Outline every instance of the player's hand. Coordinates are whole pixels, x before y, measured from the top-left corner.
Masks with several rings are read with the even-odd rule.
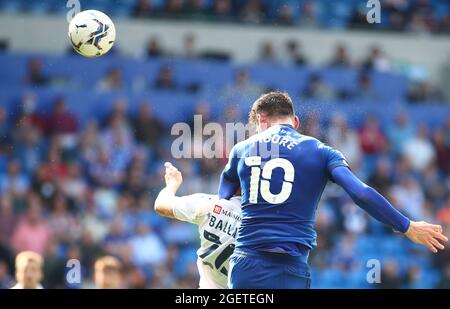
[[[417,222],[411,221],[408,229],[405,234],[410,240],[414,242],[425,246],[430,249],[433,253],[437,253],[438,249],[442,250],[446,247],[440,242],[447,242],[448,238],[442,234],[442,227],[439,225],[434,225],[423,221]]]
[[[171,189],[175,194],[176,192],[182,183],[182,175],[180,171],[169,162],[164,163],[165,169],[165,178],[166,186]]]

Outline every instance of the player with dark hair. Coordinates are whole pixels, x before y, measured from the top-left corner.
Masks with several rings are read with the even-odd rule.
[[[239,187],[242,191],[242,221],[237,238],[235,250],[230,262],[231,272],[229,278],[229,288],[310,288],[310,274],[308,264],[309,253],[316,245],[316,234],[314,227],[317,206],[328,180],[335,182],[347,192],[355,203],[377,220],[404,234],[411,240],[427,247],[433,252],[444,248],[440,241],[444,242],[448,240],[442,233],[442,227],[424,222],[411,221],[397,210],[379,193],[359,180],[351,171],[343,155],[338,151],[314,138],[298,133],[299,120],[295,113],[291,98],[286,93],[272,92],[262,96],[254,103],[249,116],[251,123],[255,125],[258,133],[246,140],[235,145],[230,152],[229,161],[222,174],[219,190],[219,198],[230,198]]]

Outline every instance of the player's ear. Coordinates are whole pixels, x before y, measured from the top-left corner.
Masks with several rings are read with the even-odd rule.
[[[297,129],[299,128],[300,122],[299,118],[298,116],[294,116],[294,128]]]
[[[258,125],[258,129],[260,133],[269,127],[269,122],[268,118],[264,115],[260,114],[257,114]]]

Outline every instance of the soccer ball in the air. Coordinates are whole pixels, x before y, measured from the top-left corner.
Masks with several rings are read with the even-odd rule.
[[[114,25],[110,18],[105,14],[96,10],[87,10],[81,12],[74,16],[69,25],[69,31],[68,33],[70,41],[74,49],[80,54],[86,57],[98,57],[103,55],[109,51],[114,44],[116,33]]]

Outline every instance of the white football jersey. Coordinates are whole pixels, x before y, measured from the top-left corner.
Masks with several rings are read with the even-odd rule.
[[[201,194],[187,195],[189,196],[178,197],[173,210],[174,215],[177,219],[198,225],[201,243],[199,250],[197,252],[198,257],[197,264],[200,276],[199,288],[217,288],[222,289],[227,288],[227,280],[230,258],[234,250],[236,237],[241,221],[241,197],[234,197],[229,200],[219,200],[217,195]]]

